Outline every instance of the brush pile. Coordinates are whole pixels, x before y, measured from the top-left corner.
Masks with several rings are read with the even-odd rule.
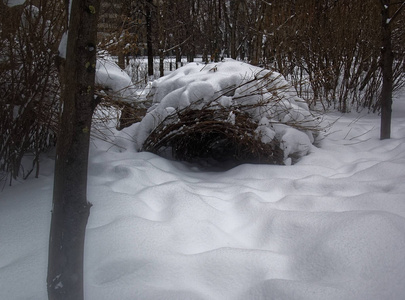
[[[135,132],[136,145],[140,151],[149,151],[168,158],[195,163],[205,166],[215,166],[232,167],[242,163],[290,164],[308,153],[318,134],[319,129],[317,120],[309,110],[307,105],[302,99],[298,98],[291,87],[280,74],[232,60],[228,60],[224,62],[207,65],[192,63],[154,82],[149,97],[154,103],[141,122],[136,125]]]
[[[205,165],[215,165],[219,163],[225,166],[231,166],[246,162],[253,163],[264,163],[279,164],[283,163],[283,154],[276,139],[266,144],[260,141],[256,132],[257,125],[250,117],[248,113],[234,107],[216,107],[205,106],[196,110],[191,105],[169,116],[155,128],[144,142],[142,150],[152,152],[181,161],[196,162]]]

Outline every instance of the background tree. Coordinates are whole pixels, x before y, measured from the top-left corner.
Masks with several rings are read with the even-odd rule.
[[[391,136],[391,125],[392,103],[392,94],[394,82],[393,73],[393,65],[395,57],[393,49],[392,40],[393,23],[400,14],[405,6],[405,1],[395,3],[390,0],[380,0],[381,14],[381,62],[380,62],[382,73],[383,81],[381,95],[381,122],[380,139],[389,139]]]
[[[153,58],[154,54],[153,47],[153,26],[155,7],[153,4],[153,0],[145,0],[144,6],[146,21],[146,42],[147,46],[148,66],[148,73],[149,77],[153,76],[154,72],[153,65]]]
[[[200,0],[196,1],[186,0],[175,1],[171,0],[144,0],[131,2],[136,5],[125,7],[142,7],[142,20],[138,27],[139,37],[138,41],[139,49],[148,48],[149,71],[153,72],[153,56],[159,56],[161,72],[163,65],[163,59],[170,55],[176,56],[177,66],[181,65],[181,57],[186,57],[189,62],[197,55],[202,55],[203,62],[217,61],[224,57],[230,57],[247,61],[253,64],[271,68],[281,73],[293,83],[299,95],[313,105],[320,105],[326,109],[332,108],[344,112],[366,108],[375,112],[380,110],[383,75],[379,65],[381,54],[381,32],[374,29],[381,27],[380,2],[375,0],[356,1],[342,0],[291,0],[283,1],[267,0]],[[404,57],[403,28],[404,16],[401,12],[391,26],[395,37],[391,38],[396,45],[393,66],[393,86],[394,90],[404,83],[403,69]],[[391,2],[398,8],[403,1]],[[149,18],[155,25],[151,28],[148,23]]]
[[[136,28],[137,26],[136,19],[132,17],[132,11],[131,9],[133,1],[129,0],[109,0],[107,1],[101,1],[98,29],[98,44],[99,50],[105,50],[110,54],[118,58],[118,64],[123,70],[129,63],[129,56],[133,56],[137,54],[138,49],[137,45],[138,37]]]
[[[97,22],[100,0],[72,0],[68,30],[66,60],[63,77],[64,85],[62,91],[63,110],[56,152],[53,204],[49,246],[48,276],[47,281],[49,299],[61,299],[78,300],[83,299],[83,264],[85,229],[90,211],[91,204],[87,202],[86,193],[90,130],[93,112],[97,104],[94,95],[95,66],[96,61]]]
[[[316,1],[294,0],[296,1],[266,1],[265,22],[262,33],[265,38],[264,51],[260,52],[259,62],[280,72],[293,82],[300,96],[304,98],[313,105],[322,104],[324,108],[336,108],[343,112],[365,108],[376,111],[380,108],[380,97],[382,82],[382,73],[379,67],[381,39],[380,32],[374,29],[380,27],[380,9],[377,1],[373,0],[359,1],[334,1],[330,0]],[[403,83],[404,77],[401,71],[404,61],[404,44],[397,43],[396,57],[393,67],[393,89],[398,88]],[[392,24],[394,32],[400,32],[402,27],[399,21]],[[397,20],[404,20],[402,14]],[[395,41],[400,40],[396,36]]]

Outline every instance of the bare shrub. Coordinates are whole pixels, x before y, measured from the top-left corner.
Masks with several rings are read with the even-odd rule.
[[[36,169],[35,175],[38,177],[40,154],[55,144],[59,112],[59,88],[58,71],[54,61],[61,33],[61,26],[58,26],[61,12],[59,2],[49,1],[41,1],[40,6],[34,6],[32,1],[27,1],[25,6],[9,8],[4,6],[1,13],[0,60],[0,115],[0,168],[3,178],[9,177],[10,182],[19,176],[26,178]],[[30,163],[23,166],[22,162],[24,155]]]
[[[245,110],[247,107],[225,107],[213,109],[208,104],[199,109],[193,105],[169,116],[155,128],[144,143],[142,150],[164,155],[164,151],[171,151],[170,156],[177,160],[206,165],[210,166],[219,163],[224,166],[231,167],[243,163],[258,163],[283,164],[284,158],[283,152],[280,148],[277,139],[267,144],[261,142],[260,135],[256,131],[257,125]],[[234,113],[234,119],[230,120]]]
[[[325,108],[335,108],[343,112],[365,108],[374,111],[378,111],[380,107],[380,97],[382,82],[382,74],[379,67],[381,55],[380,42],[380,12],[379,3],[373,0],[359,1],[330,1],[301,0],[297,1],[285,1],[268,7],[266,17],[266,30],[260,33],[266,40],[262,53],[263,63],[273,67],[294,83],[298,94],[313,105],[320,104]],[[395,39],[396,59],[394,63],[394,89],[399,88],[404,82],[403,70],[404,60],[404,44],[400,42],[403,35],[403,15],[392,25],[396,34]]]

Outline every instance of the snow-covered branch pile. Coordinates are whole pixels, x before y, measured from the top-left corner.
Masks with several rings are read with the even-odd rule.
[[[97,60],[96,67],[96,72],[95,83],[98,90],[102,90],[106,93],[108,93],[115,99],[120,101],[129,102],[133,102],[135,97],[135,88],[128,74],[117,65],[109,55],[99,55]]]
[[[233,60],[227,60],[220,63],[205,64],[192,63],[154,82],[149,96],[154,103],[144,118],[136,127],[135,138],[138,150],[148,151],[179,160],[214,165],[222,163],[232,166],[242,163],[260,163],[289,164],[308,153],[317,136],[319,131],[317,118],[313,116],[304,100],[300,99],[285,79],[278,73]]]
[[[145,106],[140,99],[143,91],[136,88],[128,74],[118,66],[110,55],[104,51],[100,51],[98,55],[96,66],[96,72],[95,81],[96,89],[95,93],[101,101],[99,106],[103,109],[97,109],[93,118],[93,123],[106,124],[112,119],[116,119],[116,128],[120,130],[135,123],[140,121],[146,112]],[[99,131],[99,127],[95,126],[94,129]]]

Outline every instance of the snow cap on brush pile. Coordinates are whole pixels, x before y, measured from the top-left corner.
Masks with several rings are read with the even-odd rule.
[[[317,135],[318,123],[310,111],[306,102],[297,96],[294,90],[281,74],[227,58],[224,62],[206,64],[196,63],[190,63],[168,75],[153,82],[149,98],[153,104],[144,118],[135,130],[136,148],[141,151],[145,142],[150,135],[162,122],[175,122],[175,116],[180,111],[190,107],[196,110],[228,108],[230,112],[228,122],[235,122],[234,113],[243,110],[256,125],[254,132],[249,133],[264,144],[269,144],[276,139],[283,153],[285,164],[291,164],[291,158],[295,159],[307,155]]]
[[[106,55],[97,57],[96,67],[96,71],[95,82],[98,87],[110,94],[117,100],[128,102],[133,102],[135,98],[135,91],[134,86],[131,79],[128,74],[117,65],[110,56]]]

